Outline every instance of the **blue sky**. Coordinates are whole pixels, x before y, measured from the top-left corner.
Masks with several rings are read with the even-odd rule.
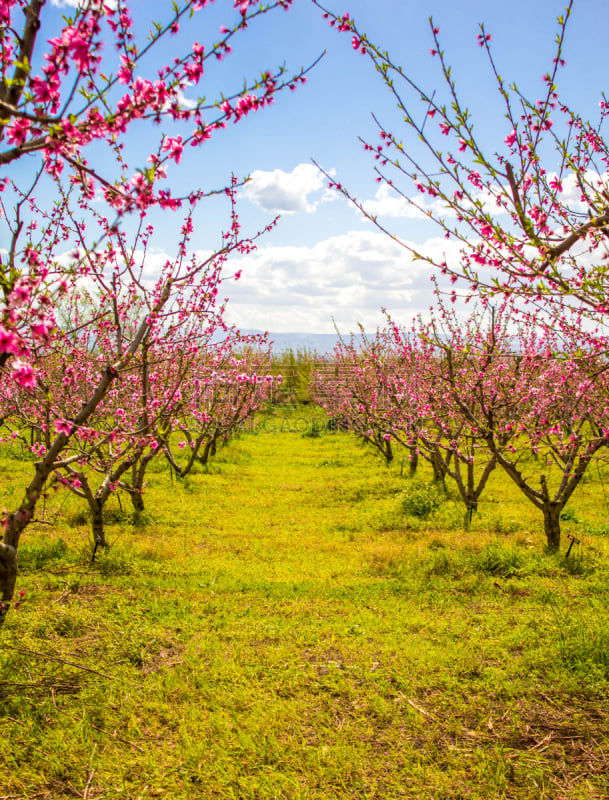
[[[228,129],[200,149],[188,151],[181,166],[172,169],[169,178],[178,186],[209,188],[222,185],[231,173],[253,176],[238,205],[244,229],[253,231],[281,213],[279,225],[260,242],[257,252],[242,260],[243,277],[236,285],[225,284],[229,301],[228,320],[242,327],[276,331],[331,332],[335,322],[344,333],[354,329],[360,321],[370,331],[384,320],[380,308],[386,306],[399,321],[405,322],[414,314],[427,309],[431,301],[430,272],[373,227],[343,199],[328,191],[325,182],[310,161],[314,158],[363,201],[376,202],[375,210],[403,237],[430,251],[443,246],[440,233],[426,222],[395,212],[373,179],[372,163],[357,139],[358,135],[377,140],[373,111],[394,131],[400,131],[392,103],[369,59],[351,50],[350,36],[332,30],[309,0],[295,0],[293,9],[264,17],[242,35],[229,58],[208,68],[200,90],[210,98],[239,89],[245,79],[284,63],[294,72],[327,51],[302,88],[278,97],[275,105]],[[477,129],[492,151],[500,149],[508,131],[482,49],[477,46],[478,23],[483,21],[492,37],[494,56],[503,77],[516,83],[533,100],[543,91],[541,76],[550,68],[558,17],[566,0],[458,0],[327,0],[326,6],[339,13],[349,12],[363,30],[425,88],[441,87],[437,61],[429,55],[431,40],[428,19],[432,14],[463,99],[473,112]],[[576,0],[565,49],[567,64],[560,77],[560,97],[586,116],[595,117],[602,89],[607,88],[606,44],[609,39],[609,3],[605,0]],[[220,24],[233,20],[232,0],[218,0],[179,35],[186,41],[214,41]],[[217,244],[219,230],[227,223],[224,203],[211,201],[200,211],[193,247],[205,253]],[[172,248],[181,219],[165,214],[160,220],[155,245],[159,259]],[[135,27],[145,29],[146,15],[152,5],[156,18],[162,18],[165,3],[134,0]],[[150,132],[143,132],[130,143],[134,167]],[[176,40],[167,44],[166,55],[175,47]],[[389,209],[395,216],[382,216]]]

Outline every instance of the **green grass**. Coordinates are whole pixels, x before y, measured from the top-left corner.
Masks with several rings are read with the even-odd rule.
[[[0,656],[0,730],[4,741],[0,796],[44,800],[130,798],[298,800],[510,798],[516,800],[605,798],[609,793],[608,744],[609,634],[606,505],[600,479],[585,482],[564,525],[582,540],[569,557],[544,554],[541,520],[497,470],[470,528],[464,531],[462,506],[452,491],[427,517],[403,512],[408,480],[400,475],[400,461],[389,469],[348,435],[299,424],[300,412],[277,412],[275,425],[258,426],[220,451],[208,470],[174,482],[160,460],[149,473],[145,515],[134,518],[125,499],[108,507],[107,533],[112,546],[91,567],[88,519],[73,497],[53,495],[43,510],[50,525],[32,526],[23,539],[19,588],[26,594],[5,625]],[[16,482],[28,464],[2,460],[6,484]]]

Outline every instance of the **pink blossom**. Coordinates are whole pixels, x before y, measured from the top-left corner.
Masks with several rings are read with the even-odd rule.
[[[18,118],[7,128],[7,138],[8,142],[16,146],[20,146],[26,141],[28,132],[30,131],[31,123],[28,119]]]
[[[127,66],[123,65],[119,69],[117,73],[118,79],[119,77],[119,82],[123,84],[129,84],[132,78],[132,71]]]
[[[23,306],[30,301],[31,293],[31,288],[24,282],[22,281],[17,284],[9,296],[8,304],[10,308],[18,308]]]
[[[349,13],[345,13],[342,18],[343,19],[339,18],[339,23],[338,30],[342,32],[349,31],[351,24]]]
[[[509,147],[513,146],[517,138],[517,135],[516,130],[512,130],[512,132],[506,137],[504,141]]]
[[[261,103],[256,96],[249,94],[243,96],[238,99],[234,110],[235,116],[234,122],[236,122],[243,116],[247,115],[252,110],[256,111]]]
[[[165,137],[162,146],[162,150],[169,153],[169,158],[173,158],[178,165],[180,163],[184,146],[181,135],[176,137]]]
[[[16,382],[22,387],[26,389],[32,389],[36,387],[36,377],[32,365],[19,359],[14,361],[13,360],[12,368],[13,376]]]
[[[13,355],[20,355],[22,351],[20,341],[15,332],[5,328],[4,326],[0,324],[0,352],[5,353],[9,353]]]
[[[45,340],[48,336],[54,325],[48,320],[43,320],[37,323],[31,325],[31,330],[33,335],[35,339]]]
[[[195,84],[198,83],[200,79],[203,74],[203,65],[199,62],[194,63],[189,63],[184,66],[184,72],[189,80],[190,81]]]
[[[54,422],[54,426],[57,433],[62,434],[69,436],[73,429],[73,424],[71,421],[64,419],[59,419]]]

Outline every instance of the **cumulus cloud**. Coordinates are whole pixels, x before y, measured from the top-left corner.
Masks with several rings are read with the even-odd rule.
[[[76,8],[80,9],[84,7],[87,1],[88,0],[51,0],[51,5],[60,8]],[[105,0],[105,5],[113,9],[117,8],[118,4],[118,0]]]
[[[562,180],[563,191],[558,196],[560,201],[575,211],[580,211],[584,212],[588,210],[588,204],[582,201],[582,194],[580,185],[576,176],[572,171]],[[579,176],[587,187],[593,193],[595,192],[600,193],[609,189],[609,173],[606,172],[601,174],[592,170],[588,170],[584,174]],[[548,180],[557,177],[555,173],[549,173]]]
[[[433,300],[431,276],[438,273],[424,261],[414,259],[409,251],[378,231],[361,229],[330,237],[307,246],[275,245],[262,246],[246,256],[231,258],[223,271],[225,278],[220,289],[220,298],[228,297],[226,320],[240,328],[268,330],[274,332],[333,333],[335,324],[342,333],[357,332],[360,322],[369,332],[386,323],[382,308],[386,308],[397,322],[406,324],[418,313],[426,315]],[[152,286],[170,255],[159,250],[150,250],[143,258],[143,253],[135,253],[136,268],[142,269],[141,280],[148,287]],[[441,263],[456,264],[459,258],[459,244],[435,237],[416,248]],[[194,256],[201,262],[210,256],[211,252],[197,251]],[[241,280],[235,281],[231,278],[237,270],[241,272]]]
[[[320,203],[327,202],[334,198],[334,194],[327,191],[325,178],[313,164],[298,164],[290,173],[277,169],[269,172],[257,170],[252,173],[251,178],[245,186],[243,192],[244,196],[264,210],[279,213],[314,212]]]
[[[457,216],[456,211],[439,200],[428,201],[428,198],[417,191],[413,191],[412,202],[400,194],[388,184],[384,183],[376,191],[374,199],[369,199],[363,203],[363,209],[369,216],[427,220],[430,214],[435,218],[449,219]],[[497,198],[488,191],[476,191],[471,193],[473,200],[481,202],[483,210],[495,216],[506,213],[505,209],[497,202]],[[472,206],[465,198],[461,203],[465,207]]]
[[[431,268],[424,261],[415,261],[407,250],[379,232],[358,230],[331,237],[310,246],[272,246],[263,247],[237,262],[243,271],[240,282],[224,287],[229,297],[228,318],[243,327],[276,331],[333,332],[333,319],[342,331],[356,330],[359,322],[372,331],[385,320],[381,310],[384,306],[397,318],[406,321],[418,313],[425,313],[432,301]],[[449,262],[458,259],[458,246],[441,238],[431,240],[419,248]]]
[[[68,7],[75,8],[83,8],[88,0],[51,0],[51,5],[60,8],[64,8]],[[105,5],[111,8],[116,8],[118,4],[118,0],[105,0]]]
[[[399,194],[388,184],[383,184],[378,188],[374,199],[365,201],[362,206],[368,215],[375,216],[382,216],[421,219],[427,218],[421,209],[414,205],[405,198]],[[419,196],[416,200],[418,206],[425,207]]]

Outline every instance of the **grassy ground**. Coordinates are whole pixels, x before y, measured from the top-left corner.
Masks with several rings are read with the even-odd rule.
[[[89,568],[90,543],[86,516],[71,498],[53,497],[45,512],[53,524],[27,532],[21,560],[23,601],[10,615],[2,635],[0,661],[0,797],[58,800],[65,798],[220,798],[308,800],[379,799],[606,798],[609,794],[609,716],[605,700],[609,682],[607,507],[602,481],[589,479],[573,502],[564,527],[582,540],[569,557],[544,555],[540,518],[496,472],[470,531],[463,531],[461,507],[449,498],[426,520],[402,510],[404,492],[413,491],[398,462],[388,469],[346,434],[324,431],[316,437],[296,413],[273,417],[223,450],[209,470],[173,484],[163,463],[152,467],[144,517],[134,521],[126,506],[109,509],[108,536],[113,546]],[[3,460],[6,495],[25,464]]]

